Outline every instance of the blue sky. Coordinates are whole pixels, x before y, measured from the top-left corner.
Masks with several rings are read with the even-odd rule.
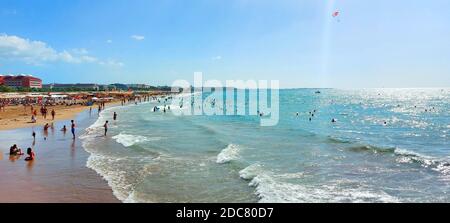
[[[0,0],[0,73],[26,73],[41,77],[47,83],[52,82],[145,83],[156,85],[170,84],[177,79],[192,80],[194,71],[203,72],[204,78],[224,80],[233,79],[256,79],[279,80],[282,88],[301,87],[327,87],[348,88],[371,87],[450,87],[450,0],[421,1],[417,0],[304,0],[282,1],[248,0],[93,0]],[[338,20],[330,15],[337,9],[341,13]]]

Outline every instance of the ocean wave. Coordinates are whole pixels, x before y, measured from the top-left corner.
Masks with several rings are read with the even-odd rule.
[[[254,178],[259,175],[262,171],[262,166],[259,164],[252,164],[239,172],[240,177],[247,180],[250,180]]]
[[[446,160],[440,159],[434,157],[423,155],[418,153],[403,149],[395,149],[395,154],[399,157],[395,160],[400,163],[417,163],[426,168],[430,168],[435,171],[439,172],[445,175],[446,175],[450,174],[450,162]]]
[[[153,169],[152,163],[158,162],[161,154],[157,153],[153,153],[149,156],[129,157],[116,157],[117,154],[113,154],[108,150],[97,150],[98,138],[103,133],[103,125],[109,116],[111,111],[115,109],[123,109],[123,107],[119,107],[110,107],[102,111],[96,121],[86,129],[84,134],[78,137],[82,140],[82,147],[90,154],[87,161],[86,166],[94,171],[107,181],[108,185],[112,189],[114,196],[123,202],[135,202],[134,193],[136,187],[147,175],[151,174]],[[141,142],[160,139],[156,137],[154,138],[129,135],[122,133],[113,137],[118,142],[125,146],[129,146]]]
[[[142,163],[142,159],[135,159],[131,157],[119,158],[105,156],[90,153],[86,166],[94,170],[107,181],[108,185],[112,188],[114,196],[118,198],[121,201],[127,203],[132,203],[137,202],[134,195],[135,189],[145,178],[148,175],[152,174],[153,165],[148,163],[149,159]],[[143,166],[136,170],[136,165]],[[150,160],[155,160],[155,158],[150,158]]]
[[[240,150],[239,146],[232,144],[230,144],[218,154],[217,157],[216,163],[221,164],[227,163],[231,161],[239,159],[240,155],[239,154]]]
[[[329,136],[327,139],[328,142],[334,143],[338,143],[347,144],[352,143],[350,142],[352,141],[341,138],[333,137]]]
[[[433,170],[445,175],[450,175],[450,162],[444,158],[438,158],[430,156],[425,155],[405,149],[402,149],[394,147],[379,147],[368,145],[358,145],[350,147],[346,147],[345,150],[355,152],[369,152],[377,154],[378,153],[393,153],[396,157],[395,161],[399,163],[416,163],[420,165],[425,168],[430,168]]]
[[[119,143],[126,147],[129,147],[139,143],[151,141],[156,141],[162,139],[159,137],[147,137],[138,135],[134,135],[121,133],[117,135],[112,137],[114,139]]]
[[[365,152],[382,153],[394,153],[396,149],[395,147],[379,147],[368,145],[355,145],[357,146],[346,147],[345,149],[349,151],[356,152]]]
[[[399,202],[398,199],[384,192],[362,187],[356,188],[352,188],[341,186],[339,182],[331,182],[327,185],[309,185],[309,186],[282,181],[282,179],[276,177],[272,172],[263,170],[262,166],[258,164],[253,164],[240,171],[240,177],[249,181],[250,179],[249,186],[255,188],[255,195],[258,196],[260,203],[296,203],[305,202],[309,203],[326,202],[355,202],[359,203],[368,202]],[[303,174],[296,174],[296,177],[301,177]]]

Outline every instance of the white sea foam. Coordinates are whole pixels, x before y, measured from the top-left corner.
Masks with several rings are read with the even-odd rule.
[[[329,185],[306,185],[296,184],[284,181],[271,172],[263,170],[261,165],[255,164],[240,171],[241,178],[250,180],[249,186],[254,187],[255,189],[255,193],[258,197],[260,203],[280,203],[319,202],[399,202],[398,199],[382,191],[378,191],[367,188],[349,188],[340,186],[338,182],[330,182]],[[303,175],[297,175],[297,177],[301,177]]]
[[[259,164],[252,164],[239,172],[240,177],[247,180],[250,180],[254,178],[259,175],[262,171],[262,166]]]
[[[240,155],[239,156],[240,149],[238,145],[230,144],[228,146],[219,153],[217,157],[217,161],[216,161],[218,164],[222,164],[227,163],[231,161],[239,159]]]
[[[85,134],[79,137],[82,141],[83,146],[86,151],[90,153],[86,166],[94,170],[107,181],[108,185],[112,188],[114,196],[123,202],[135,202],[134,195],[134,187],[147,175],[151,174],[151,167],[147,163],[151,160],[157,161],[158,157],[115,157],[105,151],[103,151],[96,149],[96,141],[98,136],[103,130],[103,124],[107,119],[108,111],[115,109],[121,109],[132,105],[128,105],[121,107],[111,107],[106,109],[101,112],[97,121],[87,128]],[[152,138],[146,137],[138,137],[125,134],[118,134],[115,139],[122,142],[123,146],[124,144],[130,146],[135,143],[151,140],[160,140],[156,137]],[[142,167],[136,170],[136,166],[140,166]]]
[[[114,139],[119,143],[126,147],[129,147],[139,143],[151,141],[156,141],[162,139],[159,137],[147,137],[143,136],[135,135],[121,133],[117,135],[112,137]]]
[[[108,184],[112,189],[115,196],[124,203],[132,203],[137,202],[135,195],[135,187],[148,175],[152,174],[152,164],[146,164],[149,160],[143,161],[132,157],[118,158],[105,156],[101,155],[91,154],[88,159],[87,163],[87,167],[94,170],[108,182]],[[136,170],[136,166],[141,166],[142,167]],[[140,162],[140,165],[136,164]]]
[[[107,158],[107,157],[91,154],[88,159],[87,163],[87,167],[88,167],[94,170],[108,182],[108,184],[112,189],[114,194],[119,200],[124,201],[127,199],[132,191],[132,184],[126,181],[126,172],[117,169],[115,164],[120,161],[119,159]]]
[[[396,160],[397,162],[402,163],[418,163],[422,166],[427,168],[431,168],[433,170],[441,173],[442,174],[446,175],[450,174],[450,162],[446,160],[428,156],[407,150],[403,149],[396,149],[395,152],[398,156]]]

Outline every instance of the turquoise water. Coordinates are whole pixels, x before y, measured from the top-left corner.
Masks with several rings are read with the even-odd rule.
[[[262,127],[258,116],[176,116],[171,113],[152,112],[152,107],[163,105],[154,102],[110,108],[102,112],[97,122],[88,129],[88,133],[82,136],[83,145],[91,154],[87,165],[105,178],[118,198],[125,202],[450,202],[450,146],[449,142],[450,120],[450,89],[389,89],[349,90],[321,89],[321,94],[316,94],[314,89],[280,90],[280,118],[278,126]],[[101,137],[105,120],[111,121],[108,137]],[[112,112],[118,112],[118,121],[112,121]],[[309,112],[315,113],[311,121]],[[332,123],[333,117],[338,122]]]

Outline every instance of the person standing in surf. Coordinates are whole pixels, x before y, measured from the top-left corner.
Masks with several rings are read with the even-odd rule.
[[[116,121],[117,117],[117,113],[115,111],[113,115],[113,120]]]
[[[75,125],[74,120],[71,120],[71,132],[73,136],[73,139],[75,139]]]
[[[106,121],[103,127],[104,127],[104,136],[108,135],[107,134],[108,128],[108,121]]]

